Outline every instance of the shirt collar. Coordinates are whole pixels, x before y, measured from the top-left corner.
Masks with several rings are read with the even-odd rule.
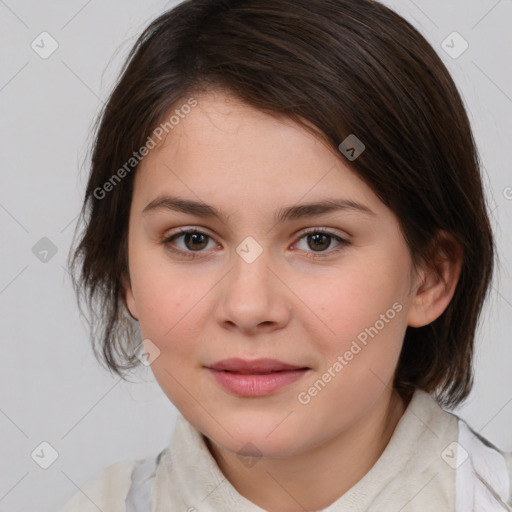
[[[425,505],[436,503],[436,496],[446,509],[454,509],[454,476],[440,455],[449,443],[457,439],[457,417],[443,410],[430,395],[416,389],[388,444],[375,464],[365,476],[345,494],[325,509],[324,512],[365,512],[375,506],[395,506],[409,503],[422,488],[430,487],[424,493],[426,501],[417,510],[423,510]],[[240,495],[221,471],[209,450],[201,433],[179,413],[169,449],[165,452],[156,474],[153,499],[157,512],[176,510],[191,512],[264,512],[264,510]]]

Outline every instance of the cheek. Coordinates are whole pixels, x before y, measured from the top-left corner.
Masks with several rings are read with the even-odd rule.
[[[308,410],[311,415],[317,415],[326,429],[336,429],[339,420],[334,418],[326,404],[335,404],[339,410],[347,411],[345,419],[349,422],[378,399],[385,388],[390,385],[398,362],[406,327],[407,299],[403,268],[399,262],[388,264],[381,260],[346,267],[336,278],[337,286],[333,286],[326,281],[324,286],[317,287],[315,294],[308,294],[310,303],[315,305],[317,316],[309,315],[315,326],[324,325],[311,339],[317,353],[321,355],[321,364],[315,373],[302,387],[301,400],[310,400]],[[305,326],[307,330],[312,330],[311,326]],[[305,288],[299,293],[305,293]]]
[[[404,269],[408,268],[407,260],[396,259],[392,261],[375,255],[343,267],[337,275],[335,280],[328,279],[315,288],[315,293],[307,296],[317,315],[309,315],[312,324],[305,328],[311,331],[313,323],[318,330],[312,338],[317,353],[321,354],[321,366],[318,370],[329,382],[330,391],[324,395],[324,399],[344,396],[347,401],[353,404],[352,400],[364,400],[370,396],[377,396],[385,384],[390,381],[397,365],[407,324],[406,319],[408,282]],[[306,294],[307,287],[306,281],[300,293]],[[337,378],[332,378],[324,372],[335,374]],[[332,286],[333,280],[338,285]]]
[[[353,339],[376,323],[378,328],[383,331],[382,322],[386,324],[386,329],[399,318],[398,309],[405,310],[406,289],[404,285],[403,272],[398,270],[396,265],[362,264],[344,267],[336,276],[331,276],[323,282],[317,282],[317,286],[312,289],[310,281],[304,281],[303,286],[298,292],[299,296],[308,297],[307,302],[313,305],[312,309],[318,315],[312,315],[316,322],[325,327],[324,332],[329,335],[324,339],[333,339],[346,340]],[[385,319],[380,320],[383,314]]]
[[[185,267],[179,270],[159,261],[146,261],[134,266],[131,272],[141,331],[143,336],[152,340],[159,346],[160,350],[166,350],[172,348],[178,354],[182,351],[192,349],[194,341],[200,332],[201,320],[201,312],[208,300],[208,290],[213,286],[205,281],[204,276],[200,279],[195,279],[193,273]]]
[[[163,270],[155,266],[149,269],[149,265],[139,276],[139,286],[137,296],[140,328],[142,336],[151,340],[158,347],[159,355],[151,364],[151,369],[160,387],[174,405],[187,416],[194,417],[197,413],[197,404],[189,397],[201,395],[194,380],[199,362],[197,356],[201,351],[201,341],[204,337],[204,324],[203,319],[207,318],[208,297],[207,292],[213,286],[205,284],[204,280],[197,282],[187,275],[187,271],[173,272]]]

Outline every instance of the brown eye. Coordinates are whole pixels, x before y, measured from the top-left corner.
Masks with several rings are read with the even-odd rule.
[[[213,241],[212,237],[195,229],[182,230],[178,233],[174,234],[162,240],[162,244],[167,247],[170,251],[188,257],[192,257],[199,256],[208,247],[208,243]]]
[[[317,258],[328,257],[342,250],[351,243],[349,241],[331,232],[316,228],[303,234],[303,235],[299,240],[299,249],[303,250],[308,258]],[[300,248],[300,242],[304,239],[306,240],[305,247]],[[333,239],[335,243],[333,245]]]
[[[326,234],[320,233],[313,234],[307,235],[308,242],[308,246],[312,249],[316,251],[317,250],[325,250],[330,246],[332,238],[331,236]]]
[[[191,250],[200,250],[205,248],[207,244],[208,240],[208,236],[202,233],[196,232],[191,233],[187,233],[183,234],[183,240],[186,247]]]

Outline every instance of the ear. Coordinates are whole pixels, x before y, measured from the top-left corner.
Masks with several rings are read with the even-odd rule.
[[[413,291],[414,296],[408,314],[408,325],[412,327],[421,327],[431,323],[442,314],[449,304],[454,294],[460,275],[463,256],[463,251],[461,246],[454,237],[445,231],[440,231],[429,259],[427,257],[419,272],[417,282]]]
[[[123,275],[121,278],[122,287],[124,292],[123,302],[127,310],[134,320],[138,321],[138,314],[133,292],[130,279],[128,275]]]

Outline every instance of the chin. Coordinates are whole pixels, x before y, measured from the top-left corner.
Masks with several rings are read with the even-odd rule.
[[[298,425],[294,425],[293,422],[287,423],[286,414],[272,415],[262,418],[262,414],[248,414],[241,417],[239,413],[231,418],[224,416],[222,425],[224,429],[212,424],[211,419],[205,424],[203,429],[198,429],[216,444],[225,449],[240,456],[278,458],[289,457],[301,451],[301,436],[307,435],[307,431]]]

